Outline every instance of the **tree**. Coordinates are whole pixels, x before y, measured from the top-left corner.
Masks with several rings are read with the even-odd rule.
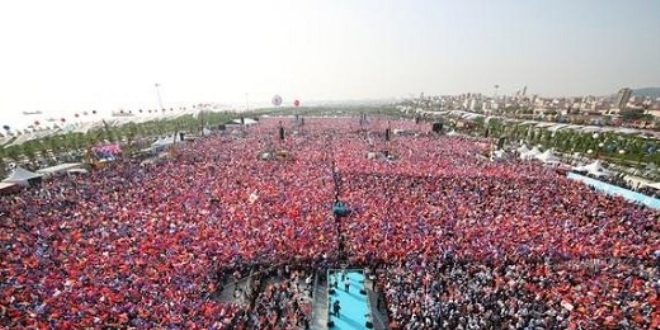
[[[620,115],[623,121],[627,122],[640,121],[652,121],[655,119],[652,115],[644,113],[645,112],[631,111],[625,111],[620,114]]]

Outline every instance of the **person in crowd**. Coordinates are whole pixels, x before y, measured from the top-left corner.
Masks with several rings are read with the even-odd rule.
[[[333,316],[337,318],[341,318],[341,307],[340,302],[339,300],[335,300],[332,305],[333,315]]]
[[[490,140],[459,136],[433,136],[426,124],[372,117],[361,126],[356,118],[308,119],[303,133],[291,127],[283,142],[276,136],[280,119],[265,119],[242,135],[215,135],[178,145],[177,153],[168,160],[149,164],[122,158],[88,175],[46,179],[40,187],[0,198],[0,208],[5,216],[0,221],[0,328],[66,328],[300,329],[308,326],[312,307],[302,287],[307,273],[321,274],[339,265],[339,235],[342,239],[342,263],[379,270],[378,285],[393,329],[615,329],[655,329],[660,327],[660,275],[653,252],[660,249],[659,212],[596,192],[549,169],[519,160],[489,161],[478,156],[490,148]],[[215,293],[228,284],[251,276],[251,288],[238,295],[244,298],[223,301]],[[334,199],[346,201],[352,212],[342,220],[339,233],[331,210]],[[290,157],[278,160],[255,160],[257,154],[277,148],[286,149]],[[401,137],[394,132],[387,141],[376,133],[388,128],[418,132]],[[367,153],[387,150],[394,157],[369,159]],[[258,275],[277,265],[278,272]],[[295,264],[307,264],[304,272]]]

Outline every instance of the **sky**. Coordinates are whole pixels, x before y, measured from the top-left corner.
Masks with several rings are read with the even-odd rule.
[[[33,119],[21,115],[22,111],[43,110],[44,116],[67,117],[94,109],[103,115],[119,109],[158,108],[157,83],[165,108],[184,106],[202,102],[215,102],[242,106],[267,104],[275,93],[283,96],[286,105],[298,98],[303,104],[317,100],[345,100],[390,98],[420,94],[494,93],[494,84],[500,85],[499,94],[511,94],[527,85],[528,92],[547,96],[605,95],[615,93],[619,88],[660,86],[660,0],[566,0],[538,1],[520,0],[262,0],[170,1],[166,0],[54,1],[21,0],[0,2],[0,102],[1,124],[20,125]]]

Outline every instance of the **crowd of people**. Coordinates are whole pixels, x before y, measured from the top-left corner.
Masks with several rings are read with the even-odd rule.
[[[220,301],[212,293],[222,290],[222,278],[246,276],[250,265],[305,263],[310,269],[329,268],[338,259],[339,243],[332,205],[339,198],[353,211],[339,223],[344,254],[351,265],[382,265],[387,313],[400,329],[576,328],[593,329],[622,327],[648,329],[660,326],[660,276],[654,253],[660,249],[659,212],[597,193],[542,166],[512,160],[493,163],[481,156],[490,146],[489,141],[457,136],[431,136],[429,124],[399,120],[343,118],[329,119],[307,118],[303,127],[284,119],[265,119],[240,134],[222,134],[175,146],[177,152],[167,161],[147,164],[127,158],[84,176],[45,180],[40,187],[0,199],[0,210],[9,215],[0,219],[0,327],[62,329],[116,327],[187,329],[302,328],[309,326],[308,311],[300,306],[300,290],[294,280],[262,285],[250,304]],[[284,151],[291,156],[278,160],[258,160],[260,153]],[[380,134],[390,127],[417,133],[394,136],[388,141]],[[383,151],[394,157],[369,159],[367,153]],[[282,142],[277,131],[284,124],[287,137]]]
[[[660,190],[641,183],[641,182],[634,183],[630,181],[626,180],[625,175],[614,175],[605,177],[595,178],[608,183],[614,185],[633,191],[643,194],[650,197],[656,198],[660,198]]]
[[[659,301],[653,287],[657,282],[657,270],[634,259],[587,260],[558,262],[535,260],[506,260],[502,263],[484,262],[470,262],[449,258],[437,260],[409,260],[387,270],[385,291],[394,324],[391,328],[408,329],[652,329],[658,328],[657,309]]]
[[[264,290],[260,290],[253,306],[248,325],[252,328],[257,329],[310,329],[310,318],[312,314],[311,306],[312,296],[312,289],[311,282],[305,280],[304,274],[297,272],[292,272],[286,276],[284,280],[280,281],[266,282]]]

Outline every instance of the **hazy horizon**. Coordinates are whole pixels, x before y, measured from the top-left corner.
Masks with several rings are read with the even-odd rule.
[[[389,99],[423,92],[428,95],[472,93],[493,94],[495,84],[500,85],[498,94],[511,94],[527,85],[528,93],[552,96],[609,95],[624,87],[640,88],[660,86],[660,45],[657,41],[660,30],[656,15],[660,12],[660,1],[649,0],[627,1],[564,0],[536,3],[520,0],[494,2],[482,0],[450,1],[414,0],[406,1],[384,0],[263,1],[251,0],[237,2],[124,0],[101,2],[63,0],[54,2],[25,0],[0,4],[0,108],[3,124],[16,125],[25,120],[21,112],[40,110],[47,116],[66,117],[94,109],[103,113],[121,109],[158,108],[155,84],[159,82],[163,105],[168,108],[209,101],[243,106],[247,93],[249,104],[266,104],[274,94],[282,95],[287,105],[297,98],[304,104],[319,100]]]

